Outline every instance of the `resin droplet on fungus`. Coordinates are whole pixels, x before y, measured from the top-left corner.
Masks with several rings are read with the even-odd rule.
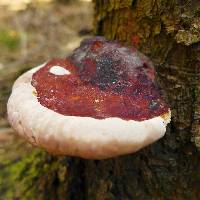
[[[71,72],[66,69],[62,67],[58,66],[52,66],[49,71],[51,73],[55,75],[69,75],[70,73]]]

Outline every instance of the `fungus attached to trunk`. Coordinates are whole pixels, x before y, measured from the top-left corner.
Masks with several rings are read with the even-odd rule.
[[[54,59],[41,66],[27,72],[17,79],[13,87],[12,93],[8,102],[8,117],[11,124],[17,131],[22,136],[34,145],[39,146],[54,154],[77,156],[85,158],[102,159],[130,153],[134,152],[155,141],[162,137],[166,130],[166,126],[170,119],[170,109],[166,104],[155,81],[155,70],[148,58],[132,47],[123,46],[116,42],[109,41],[101,37],[95,37],[95,38],[84,40],[81,44],[79,48],[75,49],[71,56],[65,59]]]

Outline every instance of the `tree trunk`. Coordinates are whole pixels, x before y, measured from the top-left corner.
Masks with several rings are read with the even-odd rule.
[[[200,4],[199,0],[182,1],[178,0],[107,0],[95,0],[95,30],[97,35],[103,35],[109,39],[116,39],[122,42],[135,45],[141,51],[151,58],[155,64],[158,75],[158,81],[161,87],[165,92],[172,110],[172,121],[168,128],[166,135],[162,139],[148,147],[134,154],[106,160],[100,161],[61,157],[53,157],[39,150],[35,150],[31,154],[29,150],[11,164],[7,162],[3,163],[3,170],[0,178],[8,181],[0,181],[4,187],[0,187],[0,194],[8,199],[60,199],[79,200],[83,199],[92,200],[163,200],[200,200],[200,154],[197,149],[200,148],[200,83],[200,34]],[[14,148],[19,150],[22,146],[15,144]]]

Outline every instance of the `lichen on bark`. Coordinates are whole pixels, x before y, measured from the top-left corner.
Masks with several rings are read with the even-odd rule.
[[[178,43],[182,43],[188,46],[189,45],[196,43],[198,43],[200,40],[200,17],[195,17],[195,19],[194,17],[190,23],[189,27],[186,28],[188,29],[182,29],[178,30],[178,31],[176,35],[176,39]]]

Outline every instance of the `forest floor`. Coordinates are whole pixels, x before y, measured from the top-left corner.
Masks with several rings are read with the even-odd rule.
[[[69,3],[62,3],[46,1],[32,1],[35,3],[22,4],[21,7],[14,5],[9,6],[5,0],[0,3],[0,50],[1,48],[0,57],[0,165],[5,162],[5,158],[8,160],[16,159],[16,154],[14,150],[14,143],[21,144],[21,140],[15,136],[14,131],[9,125],[6,119],[6,106],[7,100],[10,94],[12,85],[15,79],[23,72],[46,61],[51,58],[60,57],[64,57],[70,53],[73,49],[77,47],[82,39],[91,35],[92,34],[93,4],[89,1],[69,1]]]

